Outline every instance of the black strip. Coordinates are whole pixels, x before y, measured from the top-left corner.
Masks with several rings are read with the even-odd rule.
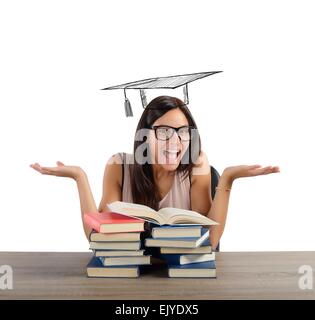
[[[42,314],[36,313],[33,310],[39,307],[49,309],[50,314],[54,317],[60,317],[60,307],[65,316],[73,318],[74,315],[83,316],[86,318],[91,318],[91,310],[97,310],[106,307],[106,315],[111,319],[163,319],[198,319],[209,318],[209,311],[218,318],[221,318],[230,315],[230,310],[233,310],[234,318],[239,316],[243,319],[252,319],[252,315],[250,311],[252,306],[258,311],[263,318],[270,318],[271,311],[278,318],[289,318],[289,316],[296,318],[305,318],[314,312],[314,300],[304,301],[300,300],[223,300],[224,297],[219,300],[188,300],[183,298],[183,300],[144,300],[140,299],[136,300],[79,300],[78,297],[74,297],[75,300],[55,300],[56,299],[65,299],[61,292],[60,296],[55,295],[54,300],[10,300],[0,301],[0,305],[1,311],[6,311],[13,315],[25,317],[29,315],[34,319],[42,319]],[[147,307],[147,317],[140,313],[140,307]],[[134,307],[138,308],[130,314],[123,310],[135,308]],[[281,299],[281,294],[274,293],[278,299]],[[140,276],[139,281],[143,281],[148,280]],[[217,280],[205,279],[210,282]],[[135,294],[133,299],[137,299],[137,294]],[[82,299],[86,298],[84,294]]]
[[[124,177],[124,166],[125,160],[124,162],[125,153],[121,153],[123,154],[120,153],[121,158],[122,160],[122,173],[121,188],[121,202],[123,199],[123,193]]]
[[[192,186],[191,179],[191,173],[189,173],[189,179],[190,187],[189,191],[190,203],[190,208],[192,208],[191,195],[191,184]]]

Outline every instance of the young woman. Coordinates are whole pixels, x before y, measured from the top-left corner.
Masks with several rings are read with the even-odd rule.
[[[214,199],[211,198],[211,180],[210,167],[206,155],[201,149],[201,144],[196,124],[188,108],[180,99],[168,96],[160,96],[151,101],[145,109],[138,124],[135,137],[133,154],[116,154],[110,158],[105,167],[103,182],[103,195],[99,206],[97,209],[90,187],[87,175],[81,167],[65,165],[57,160],[57,167],[42,167],[37,163],[29,165],[34,169],[43,174],[72,178],[76,181],[80,200],[82,219],[85,212],[102,212],[108,210],[106,204],[117,200],[147,205],[155,209],[166,207],[176,207],[196,211],[219,223],[217,226],[211,226],[210,237],[212,248],[216,249],[223,232],[227,216],[229,199],[233,181],[238,178],[262,175],[279,172],[279,167],[254,165],[246,165],[234,166],[225,168],[220,178]],[[91,229],[83,223],[85,234],[89,237]]]

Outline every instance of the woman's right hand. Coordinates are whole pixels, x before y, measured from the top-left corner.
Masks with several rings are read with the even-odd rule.
[[[42,174],[52,175],[57,176],[64,177],[68,177],[73,179],[76,180],[83,175],[84,175],[84,172],[80,167],[76,166],[67,166],[62,163],[63,162],[57,161],[57,167],[43,167],[38,163],[31,164],[30,167],[39,172]]]

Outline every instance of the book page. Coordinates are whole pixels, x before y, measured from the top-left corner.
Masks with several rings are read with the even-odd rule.
[[[199,223],[205,225],[218,225],[218,223],[204,216],[199,213],[194,211],[181,209],[177,208],[168,207],[159,210],[159,215],[164,217],[165,223],[171,224],[182,223],[180,224]]]
[[[123,202],[119,201],[115,201],[107,205],[110,210],[116,213],[122,214],[123,215],[141,218],[147,221],[152,221],[156,223],[161,224],[162,221],[160,221],[159,216],[157,212],[151,208],[147,206],[138,204]]]
[[[147,206],[139,204],[132,203],[119,201],[114,201],[107,205],[115,209],[119,209],[123,207],[133,208],[137,208],[142,210],[143,211],[151,211],[156,212],[155,210]]]

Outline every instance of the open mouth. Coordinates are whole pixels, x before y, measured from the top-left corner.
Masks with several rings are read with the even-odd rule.
[[[166,158],[166,159],[171,160],[173,161],[178,159],[181,153],[181,151],[180,150],[176,151],[178,150],[165,150],[164,149],[163,154]]]

